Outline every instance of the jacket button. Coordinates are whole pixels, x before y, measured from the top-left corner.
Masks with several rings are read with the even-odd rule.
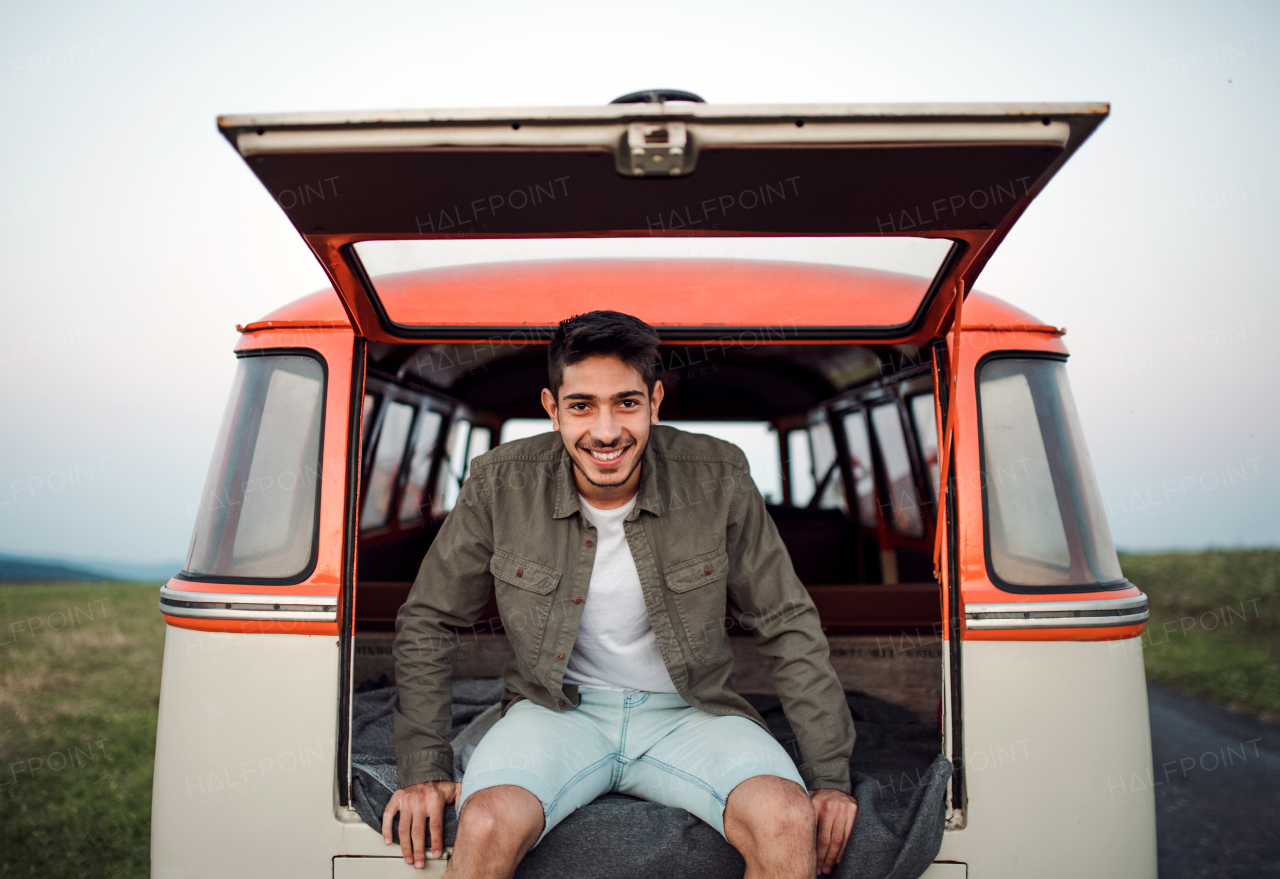
[[[580,604],[582,600],[580,597],[574,597],[573,599],[573,603],[576,604]]]
[[[519,578],[523,578],[523,570],[521,569],[516,572],[516,576]],[[708,568],[708,572],[709,574],[709,570]]]
[[[708,576],[712,574],[712,568],[709,566],[704,569],[704,575],[708,575]]]
[[[556,659],[558,660],[562,660],[564,658],[564,654],[562,653],[557,653],[556,655]]]
[[[587,540],[584,544],[588,547],[592,547],[594,544],[592,540]]]
[[[559,707],[565,707],[566,703],[564,700],[559,700],[558,703]]]

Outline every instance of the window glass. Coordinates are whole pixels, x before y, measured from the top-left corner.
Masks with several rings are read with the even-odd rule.
[[[788,460],[787,464],[790,476],[792,505],[796,507],[806,507],[814,495],[815,486],[808,431],[795,429],[787,434]]]
[[[553,431],[553,427],[550,418],[514,418],[503,421],[500,432],[500,443],[505,443],[520,439],[526,438]]]
[[[669,421],[664,423],[685,431],[710,435],[737,445],[747,456],[753,480],[767,501],[776,504],[781,502],[781,476],[777,435],[768,422],[684,421]],[[503,443],[552,431],[550,418],[509,419],[503,423],[500,436]],[[487,450],[487,431],[485,432],[486,444],[480,451]]]
[[[923,525],[919,500],[899,410],[895,402],[876,406],[870,413],[880,448],[886,476],[892,516],[890,520],[895,530],[908,535],[923,536]]]
[[[996,359],[982,367],[979,392],[983,448],[983,475],[991,565],[997,577],[1009,584],[1052,587],[1113,583],[1123,579],[1109,531],[1063,363],[1050,360]]]
[[[436,239],[360,241],[353,247],[391,321],[409,325],[474,325],[478,319],[492,326],[556,326],[565,315],[610,308],[623,309],[653,325],[686,324],[695,313],[699,324],[730,326],[752,325],[752,314],[786,312],[788,327],[831,326],[833,314],[851,314],[861,307],[865,274],[828,269],[820,278],[849,277],[851,282],[818,281],[811,271],[799,273],[785,264],[798,262],[873,270],[880,293],[876,322],[887,325],[908,322],[916,313],[953,246],[951,240],[897,236],[835,237],[660,236],[633,237]],[[565,283],[564,259],[619,259],[609,282],[600,284]],[[688,260],[679,274],[657,285],[647,272],[632,280],[622,259]],[[476,297],[475,289],[497,290],[506,277],[524,295]],[[436,288],[435,295],[422,295],[423,284]],[[532,263],[512,270],[509,263],[528,260]],[[725,260],[703,267],[697,260]]]
[[[423,518],[431,499],[423,497],[433,459],[443,415],[434,411],[425,409],[420,412],[414,430],[413,448],[406,482],[399,505],[398,518],[401,523],[413,523]]]
[[[491,434],[489,428],[476,426],[471,430],[463,476],[464,480],[469,473],[471,461],[476,457],[490,450]]]
[[[216,442],[184,571],[192,575],[264,578],[290,578],[303,573],[313,558],[319,477],[324,383],[323,366],[310,356],[282,355],[241,358]]]
[[[815,483],[815,491],[822,491],[818,506],[822,508],[835,508],[846,510],[843,481],[838,465],[838,457],[831,429],[828,423],[824,422],[809,428],[810,447]]]
[[[441,484],[440,488],[443,510],[451,510],[456,502],[465,474],[465,469],[468,462],[467,453],[469,446],[470,422],[464,419],[457,419],[451,427],[448,442],[448,457],[441,471]]]
[[[864,413],[859,409],[846,415],[843,423],[850,454],[850,465],[852,470],[857,500],[858,519],[862,524],[874,527],[877,523],[877,504],[875,492],[875,483],[868,429]]]
[[[414,414],[414,407],[397,401],[388,401],[378,432],[372,466],[364,488],[364,504],[360,522],[361,530],[376,529],[387,525],[396,480],[404,454]]]
[[[366,393],[363,400],[362,417],[363,443],[367,446],[369,440],[369,436],[376,419],[376,408],[379,397],[372,393]]]
[[[934,500],[939,496],[940,466],[939,458],[934,396],[930,393],[912,396],[909,402],[914,424],[920,447],[921,456],[929,472]]]

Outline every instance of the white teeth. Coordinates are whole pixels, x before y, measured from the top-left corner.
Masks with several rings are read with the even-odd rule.
[[[607,462],[617,459],[626,449],[620,449],[612,452],[605,453],[589,450],[592,457],[600,461]]]

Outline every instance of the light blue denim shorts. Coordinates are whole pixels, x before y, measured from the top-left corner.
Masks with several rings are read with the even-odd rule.
[[[545,823],[542,837],[577,808],[608,792],[617,792],[684,809],[724,834],[723,813],[729,794],[739,783],[756,776],[775,776],[793,781],[804,790],[804,784],[790,755],[766,730],[745,717],[712,715],[688,705],[680,695],[582,689],[580,707],[558,713],[526,700],[519,701],[484,735],[468,762],[457,807],[460,813],[467,798],[479,790],[500,785],[516,785],[533,793],[543,804]]]

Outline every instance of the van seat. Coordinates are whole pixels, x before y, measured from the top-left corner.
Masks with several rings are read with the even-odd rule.
[[[940,587],[937,582],[921,583],[873,584],[842,584],[809,586],[808,590],[818,609],[824,632],[828,635],[941,635],[941,610]]]
[[[767,509],[789,554],[797,575],[805,585],[824,583],[851,583],[860,581],[858,569],[858,535],[856,526],[848,521],[842,511],[835,509],[808,509],[770,504]]]

